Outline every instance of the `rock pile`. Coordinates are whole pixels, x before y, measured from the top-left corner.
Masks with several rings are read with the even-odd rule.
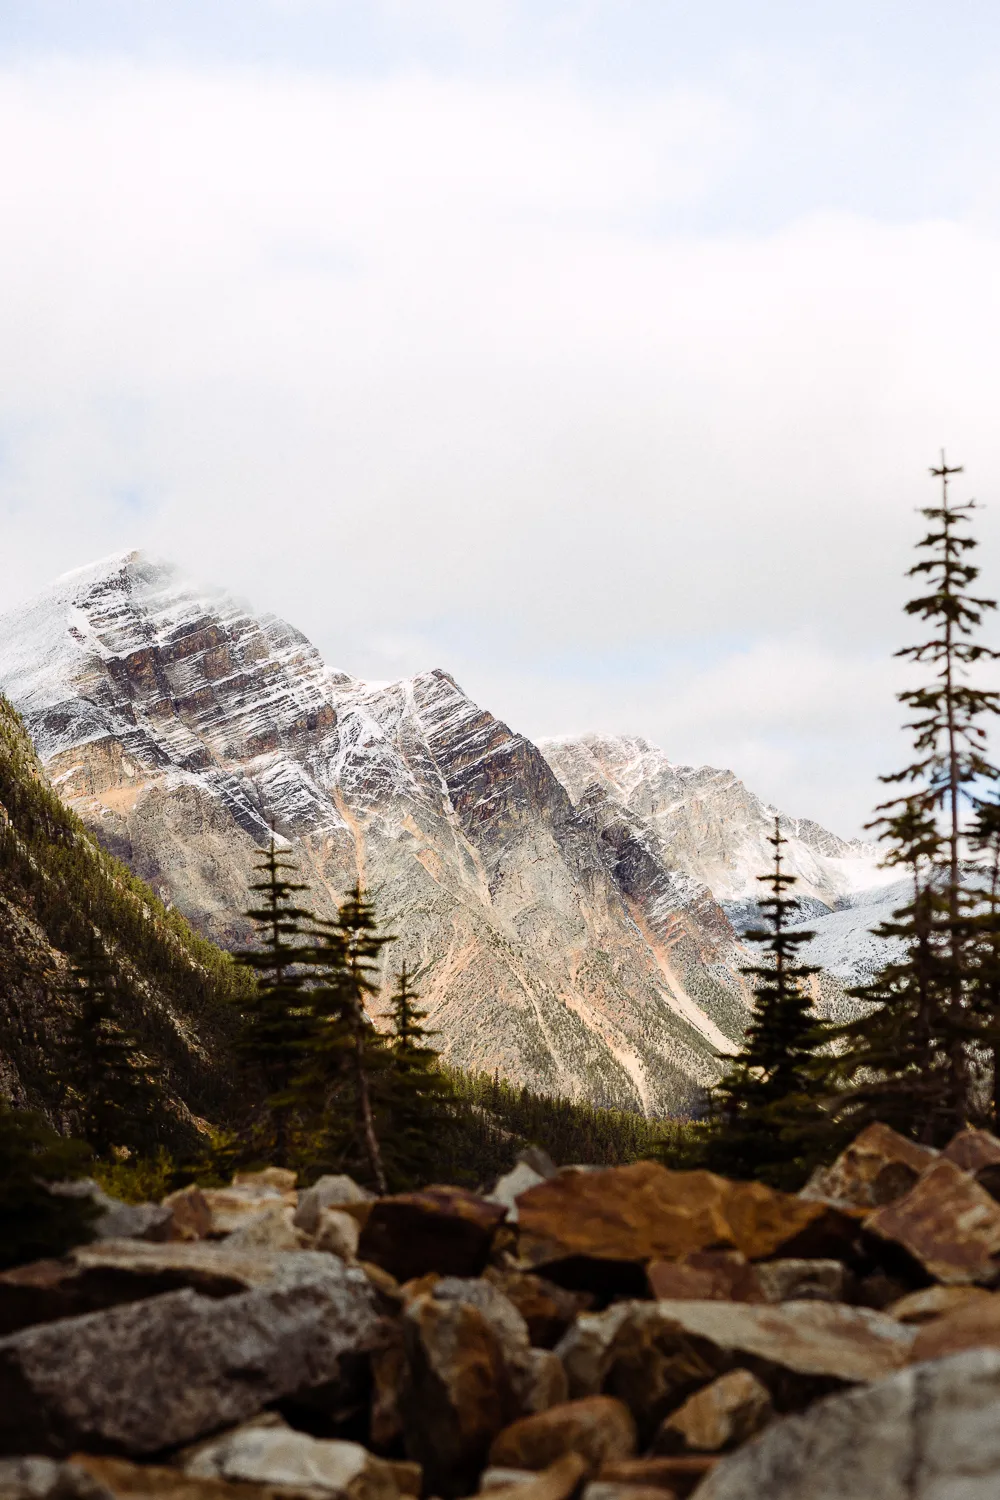
[[[0,1275],[0,1500],[91,1500],[151,1496],[172,1500],[390,1500],[487,1495],[493,1500],[742,1500],[986,1500],[1000,1494],[1000,1210],[997,1198],[1000,1140],[970,1129],[939,1154],[873,1125],[798,1195],[645,1162],[622,1168],[548,1170],[536,1154],[485,1198],[450,1186],[375,1199],[345,1177],[327,1177],[300,1193],[288,1171],[240,1174],[226,1190],[188,1189],[127,1215],[105,1204],[110,1237]]]

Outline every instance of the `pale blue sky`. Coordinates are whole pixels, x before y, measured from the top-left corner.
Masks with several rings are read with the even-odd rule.
[[[1,299],[0,442],[1,588],[13,602],[61,571],[125,546],[148,545],[284,614],[311,634],[333,665],[380,678],[442,664],[486,705],[532,735],[594,729],[646,732],[675,759],[725,762],[788,810],[854,830],[898,757],[889,652],[909,637],[897,610],[928,464],[946,442],[981,499],[986,586],[1000,591],[1000,281],[1000,5],[703,3],[507,0],[5,0],[0,7]]]

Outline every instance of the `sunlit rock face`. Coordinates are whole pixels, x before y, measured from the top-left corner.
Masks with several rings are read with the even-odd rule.
[[[36,600],[0,618],[0,685],[24,716],[50,777],[104,843],[209,936],[231,947],[249,940],[245,911],[257,848],[274,832],[291,843],[316,910],[326,915],[356,878],[373,891],[386,927],[397,935],[387,967],[414,966],[439,1044],[451,1062],[574,1096],[655,1110],[683,1108],[717,1072],[717,1054],[740,1036],[748,1015],[740,945],[707,879],[725,859],[729,832],[740,834],[741,804],[730,800],[720,829],[713,779],[728,774],[675,768],[643,741],[580,741],[539,748],[472,702],[444,670],[387,685],[369,685],[329,668],[299,631],[136,552],[68,574]],[[738,867],[764,868],[756,833],[739,845]],[[708,793],[683,814],[685,778],[708,778]],[[833,836],[805,824],[804,849]],[[842,855],[817,853],[825,871]],[[744,893],[734,875],[721,894]]]

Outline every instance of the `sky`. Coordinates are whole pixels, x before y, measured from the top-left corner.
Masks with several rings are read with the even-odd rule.
[[[646,734],[675,761],[728,766],[783,810],[856,834],[883,793],[876,778],[902,764],[895,651],[913,638],[904,579],[940,448],[965,466],[956,497],[976,496],[984,591],[1000,593],[1000,5],[866,0],[212,0],[2,0],[0,7],[0,608],[29,597],[59,573],[121,549],[141,546],[292,620],[335,667],[378,680],[443,666],[483,705],[532,738],[590,731]]]

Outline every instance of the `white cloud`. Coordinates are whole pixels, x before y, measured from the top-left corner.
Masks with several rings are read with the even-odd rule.
[[[1,239],[0,491],[8,519],[0,582],[11,600],[91,557],[140,541],[300,623],[336,665],[377,676],[441,663],[503,716],[535,735],[585,727],[646,731],[676,758],[723,760],[793,812],[856,826],[877,793],[873,777],[897,760],[888,652],[908,631],[897,615],[916,505],[933,498],[922,471],[945,440],[988,499],[1000,476],[993,438],[1000,322],[996,236],[986,223],[876,224],[848,214],[815,215],[765,234],[683,231],[675,226],[738,165],[752,121],[724,93],[689,89],[623,99],[548,80],[481,83],[416,74],[365,82],[291,73],[64,62],[0,74],[0,135],[19,144],[0,164],[8,230]],[[999,541],[995,512],[985,512],[988,572]]]

